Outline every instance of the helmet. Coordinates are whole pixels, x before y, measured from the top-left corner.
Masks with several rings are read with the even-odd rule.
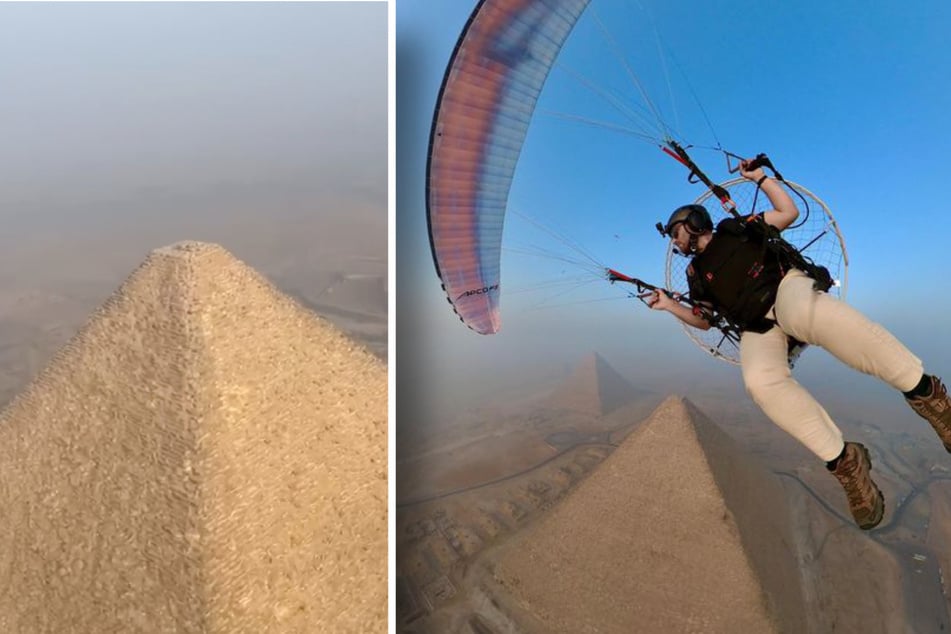
[[[669,237],[675,226],[680,223],[684,223],[691,234],[698,235],[714,229],[713,223],[711,217],[706,209],[702,205],[696,204],[689,204],[677,208],[671,215],[664,228],[663,234]]]

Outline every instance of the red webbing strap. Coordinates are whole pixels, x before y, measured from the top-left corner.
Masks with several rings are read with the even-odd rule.
[[[736,208],[735,204],[730,198],[729,194],[726,189],[712,182],[693,161],[687,153],[686,150],[675,141],[671,140],[667,142],[667,147],[661,147],[663,151],[687,167],[691,172],[691,176],[695,176],[707,186],[710,190],[719,200],[725,211],[738,218],[740,215]]]

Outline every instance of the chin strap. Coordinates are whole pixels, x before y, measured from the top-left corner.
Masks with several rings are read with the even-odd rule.
[[[698,249],[698,242],[699,236],[695,235],[696,234],[691,233],[690,238],[688,244],[688,249],[691,254],[696,254]]]

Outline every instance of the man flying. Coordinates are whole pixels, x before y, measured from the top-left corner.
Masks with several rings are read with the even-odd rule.
[[[686,205],[675,210],[663,228],[679,252],[691,258],[686,274],[692,300],[728,319],[741,333],[739,351],[744,385],[753,399],[772,421],[820,457],[844,488],[854,520],[863,529],[875,528],[884,516],[884,497],[870,475],[871,463],[868,450],[860,443],[843,440],[843,435],[822,406],[792,377],[788,356],[790,345],[799,342],[822,347],[842,362],[863,373],[877,377],[903,393],[909,405],[933,427],[947,450],[951,453],[951,400],[940,378],[924,373],[922,362],[891,334],[845,303],[826,293],[816,270],[805,271],[781,251],[770,247],[768,236],[788,228],[800,215],[796,206],[779,181],[767,177],[759,166],[749,171],[750,160],[741,163],[740,173],[760,187],[775,208],[761,214],[723,220],[715,228],[708,212],[702,205]],[[665,291],[651,291],[641,295],[653,310],[666,310],[691,327],[706,330],[712,326],[708,311],[683,304]]]

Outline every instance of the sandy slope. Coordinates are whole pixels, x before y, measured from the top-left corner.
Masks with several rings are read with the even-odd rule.
[[[287,297],[220,247],[195,242],[154,251],[0,419],[0,586],[0,632],[383,632],[386,627],[386,369],[376,358]]]
[[[737,525],[720,492],[682,401],[671,398],[575,491],[536,526],[505,548],[495,568],[496,581],[509,593],[512,611],[524,615],[526,632],[777,632],[766,606],[765,597],[740,540]]]

